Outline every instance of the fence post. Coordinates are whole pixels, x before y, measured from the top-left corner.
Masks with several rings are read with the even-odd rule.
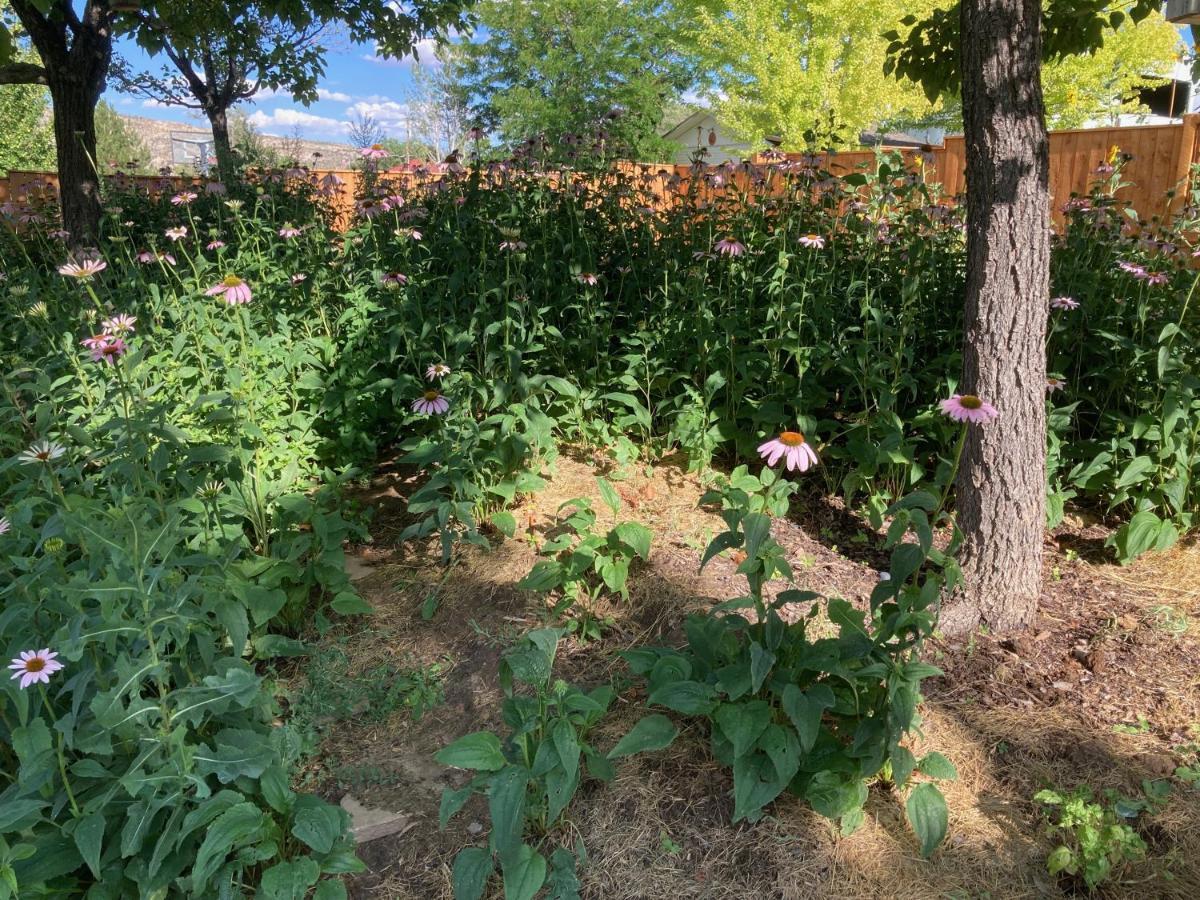
[[[1169,218],[1177,215],[1189,197],[1191,165],[1195,162],[1197,134],[1200,129],[1200,113],[1188,113],[1183,115],[1176,155],[1176,162],[1172,188],[1175,193],[1168,210]]]

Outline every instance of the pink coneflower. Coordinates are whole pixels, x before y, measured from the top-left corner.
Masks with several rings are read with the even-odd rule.
[[[296,228],[288,222],[278,230],[278,236],[286,240],[295,238],[301,235],[301,230]]]
[[[577,275],[576,279],[579,283],[587,285],[596,285],[598,282],[598,277],[595,273],[585,272]]]
[[[1067,385],[1067,381],[1065,379],[1051,376],[1047,378],[1047,389],[1048,393],[1053,393],[1065,389]]]
[[[334,191],[345,184],[344,180],[334,173],[330,171],[320,179],[318,184],[322,192],[330,193]]]
[[[798,238],[798,243],[806,248],[821,249],[825,248],[825,238],[816,234],[807,234]]]
[[[206,194],[217,196],[222,196],[227,194],[227,188],[225,184],[221,182],[208,182],[204,187]]]
[[[8,533],[11,529],[11,521],[6,517],[0,516],[0,535]]]
[[[1061,296],[1050,299],[1049,304],[1052,309],[1068,311],[1079,309],[1080,303],[1072,298],[1067,296]]]
[[[475,126],[468,130],[468,139],[472,141],[479,141],[483,139],[484,135],[483,129],[477,126]]]
[[[969,422],[975,424],[986,424],[998,417],[998,412],[993,405],[974,395],[966,395],[956,394],[940,403],[941,412],[957,422]]]
[[[499,243],[499,249],[512,252],[519,252],[525,250],[527,246],[526,242],[519,240],[505,240]]]
[[[391,272],[383,275],[381,281],[384,286],[389,287],[398,287],[406,285],[409,280],[407,275],[397,272]]]
[[[70,232],[64,229],[58,229],[53,231],[49,232],[49,237],[64,241],[70,238]]]
[[[359,202],[358,206],[359,212],[364,218],[371,219],[385,211],[383,207],[378,201],[368,198]]]
[[[432,381],[448,376],[451,372],[451,368],[441,363],[429,365],[426,371],[426,376],[427,380]]]
[[[1171,278],[1167,272],[1147,272],[1145,276],[1145,280],[1147,284],[1153,286],[1167,284]]]
[[[1126,261],[1119,261],[1117,265],[1119,269],[1136,277],[1144,277],[1146,273],[1144,266],[1134,263]]]
[[[206,296],[213,296],[222,295],[225,302],[229,305],[237,305],[248,304],[252,298],[251,290],[248,284],[238,276],[231,274],[225,277],[222,281],[206,290]]]
[[[62,456],[66,452],[65,447],[55,442],[43,440],[34,443],[26,450],[19,454],[18,459],[25,464],[49,463]]]
[[[56,660],[58,653],[49,651],[49,647],[37,651],[31,650],[21,652],[17,658],[13,658],[8,668],[14,672],[10,679],[20,679],[19,688],[24,689],[36,683],[48,684],[50,675],[62,670],[64,666]]]
[[[421,232],[414,228],[401,228],[394,231],[395,236],[401,239],[410,239],[414,241],[421,241],[423,236]]]
[[[172,241],[178,241],[186,237],[188,233],[188,230],[186,226],[178,226],[166,229],[164,233],[165,237]]]
[[[717,254],[733,257],[737,257],[743,255],[746,250],[746,246],[732,237],[727,237],[720,240],[714,244],[713,249]]]
[[[225,242],[219,239],[215,239],[206,244],[206,249],[210,251],[218,250],[226,246]]]
[[[412,411],[426,415],[444,414],[449,407],[448,400],[437,390],[428,390],[421,397],[412,404]]]
[[[103,335],[87,339],[82,343],[90,350],[93,362],[103,362],[109,365],[114,365],[121,356],[128,351],[128,346],[122,338],[112,335]]]
[[[183,191],[176,194],[170,198],[170,204],[177,206],[187,205],[196,200],[198,195],[194,192],[190,191]]]
[[[801,432],[783,431],[778,436],[758,446],[758,451],[765,460],[768,466],[773,466],[782,456],[786,467],[787,471],[798,470],[803,473],[820,462],[815,451]]]
[[[58,272],[63,276],[86,280],[91,278],[108,267],[106,262],[99,259],[86,259],[79,262],[69,262],[58,267]]]
[[[359,151],[360,156],[369,160],[380,160],[385,158],[389,155],[388,151],[379,144],[374,144],[373,146],[361,148]]]
[[[171,254],[160,251],[150,252],[152,251],[142,251],[136,257],[137,261],[142,264],[151,264],[155,262],[165,262],[171,265],[175,265],[176,260]]]
[[[307,275],[304,273],[295,273],[290,277],[290,281],[293,285],[297,285],[303,283],[307,279]]]
[[[131,333],[135,331],[136,317],[123,313],[103,321],[102,326],[107,334],[116,334]]]

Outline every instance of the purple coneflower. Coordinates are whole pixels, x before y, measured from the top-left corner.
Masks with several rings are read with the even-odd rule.
[[[171,204],[176,206],[187,205],[197,199],[197,194],[191,191],[183,191],[172,196],[170,200]]]
[[[80,279],[89,279],[107,268],[106,262],[99,259],[85,259],[80,262],[70,262],[57,267],[60,275]]]
[[[941,412],[956,422],[969,422],[975,424],[987,424],[998,416],[998,410],[991,404],[974,395],[956,394],[940,403]]]
[[[819,249],[823,249],[825,245],[825,240],[822,236],[815,234],[808,234],[798,238],[798,243],[802,246],[809,248]]]
[[[525,250],[527,246],[526,242],[519,240],[505,240],[499,243],[499,249],[512,252],[519,252]]]
[[[135,331],[136,317],[123,313],[103,321],[102,326],[107,334],[116,334],[131,333]]]
[[[720,240],[714,244],[713,249],[717,254],[733,257],[737,257],[743,255],[746,251],[746,246],[732,237],[727,237]]]
[[[577,275],[576,280],[582,284],[589,285],[596,285],[598,282],[598,277],[595,273],[585,272]]]
[[[430,390],[423,393],[422,397],[412,403],[412,410],[425,415],[443,414],[448,410],[449,406],[448,400],[437,390]]]
[[[307,275],[304,273],[295,273],[290,277],[290,281],[293,285],[297,285],[302,283],[307,280]]]
[[[369,160],[380,160],[385,158],[389,155],[387,150],[379,144],[375,144],[371,146],[362,148],[359,151],[360,156]]]
[[[1053,393],[1065,389],[1067,385],[1067,381],[1065,379],[1051,376],[1047,378],[1047,389],[1048,393]]]
[[[1171,278],[1167,272],[1147,272],[1145,276],[1146,283],[1151,286],[1167,284]]]
[[[787,471],[798,470],[803,473],[820,462],[815,451],[801,432],[785,431],[758,447],[758,451],[769,466],[773,466],[782,456],[786,467]]]
[[[1146,269],[1141,265],[1127,261],[1119,261],[1117,265],[1123,271],[1136,277],[1144,277],[1146,273]]]
[[[238,276],[231,274],[225,277],[222,281],[206,290],[206,296],[213,296],[222,295],[225,303],[229,305],[239,305],[248,304],[252,298],[251,290],[248,284]]]
[[[426,371],[426,376],[427,380],[431,381],[448,376],[451,372],[450,368],[444,364],[440,363],[436,363],[429,366]]]
[[[188,230],[186,226],[177,226],[165,230],[164,234],[170,241],[178,241],[186,237],[188,233]]]
[[[103,362],[109,365],[115,365],[116,361],[128,351],[128,346],[122,338],[108,334],[88,339],[82,343],[90,349],[93,362]]]
[[[406,285],[409,280],[407,275],[397,272],[391,272],[383,275],[381,281],[384,286],[389,287],[400,287]]]
[[[291,223],[287,223],[279,229],[278,236],[286,240],[295,238],[301,235],[301,230],[296,228]]]
[[[1052,309],[1068,311],[1079,309],[1080,303],[1072,298],[1067,296],[1061,296],[1050,299],[1049,304]]]
[[[49,676],[63,669],[63,665],[56,660],[58,653],[49,651],[49,647],[44,649],[22,651],[17,658],[13,658],[8,668],[13,671],[11,679],[20,679],[19,688],[24,689],[35,683],[49,684]]]
[[[58,229],[53,231],[49,232],[49,237],[64,241],[70,238],[70,232],[64,229]]]
[[[206,244],[206,249],[210,251],[218,250],[226,246],[225,242],[219,239],[215,239]]]
[[[0,516],[0,535],[8,533],[11,528],[11,521],[6,517]]]

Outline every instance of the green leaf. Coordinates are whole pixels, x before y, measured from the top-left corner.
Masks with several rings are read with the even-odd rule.
[[[493,526],[497,528],[506,538],[512,538],[515,534],[517,525],[516,520],[513,514],[506,510],[500,510],[493,514],[489,520]]]
[[[527,845],[521,844],[510,859],[502,862],[505,896],[505,900],[531,900],[542,887],[546,879],[547,865],[545,858],[539,853]]]
[[[744,549],[748,557],[752,559],[758,556],[761,548],[770,537],[771,517],[761,513],[747,513],[742,520],[742,528],[745,539]]]
[[[502,862],[511,858],[521,844],[524,826],[524,811],[529,774],[525,769],[509,765],[494,777],[489,788],[489,809],[492,825],[490,844]]]
[[[763,700],[752,700],[747,702],[725,703],[718,707],[713,717],[715,723],[733,746],[733,754],[736,759],[746,754],[755,744],[770,722],[771,714],[770,704]]]
[[[608,759],[615,759],[641,752],[661,750],[669,746],[678,735],[678,729],[666,716],[659,714],[651,714],[640,719],[608,754]]]
[[[758,693],[776,660],[775,654],[766,649],[756,642],[751,642],[750,646],[751,668],[751,689],[753,693]]]
[[[939,789],[932,783],[927,782],[916,786],[910,794],[906,803],[907,817],[920,842],[921,855],[927,858],[945,837],[948,826],[948,810],[944,799]]]
[[[246,605],[252,619],[256,625],[263,625],[275,617],[286,604],[287,596],[283,590],[278,588],[269,588],[255,584],[239,584],[234,585],[233,593]]]
[[[551,737],[562,767],[567,774],[569,778],[575,778],[578,773],[581,748],[574,725],[563,717],[557,721],[551,731]]]
[[[1074,873],[1076,869],[1074,856],[1070,848],[1064,845],[1060,845],[1048,855],[1046,860],[1047,872],[1052,876],[1064,871]]]
[[[347,814],[341,808],[336,807],[313,795],[300,795],[293,806],[293,818],[291,834],[318,853],[327,853],[331,851],[335,842],[346,831],[345,820]]]
[[[318,863],[310,857],[303,857],[296,860],[279,863],[263,872],[257,897],[263,900],[305,900],[309,888],[317,882],[320,872]]]
[[[197,896],[208,896],[214,893],[207,890],[209,880],[234,848],[251,837],[259,834],[263,827],[264,817],[258,806],[249,802],[240,802],[219,815],[206,830],[204,839],[196,854],[191,873],[191,889]]]
[[[103,815],[98,813],[93,813],[79,820],[73,832],[72,836],[82,858],[96,878],[100,878],[100,861],[103,839],[106,827],[106,821]]]
[[[897,745],[891,755],[893,782],[898,789],[906,786],[916,766],[916,760],[910,750],[902,745]]]
[[[921,773],[933,778],[941,780],[955,780],[957,776],[957,771],[954,765],[941,753],[934,751],[925,755],[918,764],[918,768]]]
[[[824,684],[813,685],[806,694],[793,684],[788,684],[783,691],[781,699],[783,710],[796,729],[803,752],[807,753],[816,742],[824,709],[832,707],[835,701],[832,691]]]
[[[374,608],[356,593],[347,590],[336,595],[330,604],[333,610],[341,615],[365,615],[374,613]]]
[[[643,560],[648,560],[650,553],[653,535],[652,531],[641,524],[630,522],[625,522],[617,525],[612,532],[619,540]]]
[[[602,477],[597,477],[597,482],[600,494],[603,501],[610,509],[615,516],[618,513],[621,505],[621,500],[618,494],[609,481]]]
[[[481,771],[498,771],[507,764],[501,749],[499,738],[491,732],[482,731],[467,735],[457,740],[437,753],[434,758],[443,765]]]
[[[494,862],[491,852],[485,848],[469,847],[460,851],[455,859],[452,874],[452,883],[455,900],[479,900],[483,895],[487,881],[494,870]]]
[[[346,900],[347,896],[347,890],[345,884],[339,880],[327,879],[320,882],[313,893],[312,900]]]
[[[672,710],[688,715],[709,715],[713,708],[714,690],[708,685],[693,681],[674,681],[661,686],[650,692],[646,702],[651,705],[660,705]]]
[[[474,792],[474,785],[469,785],[456,790],[449,788],[445,788],[442,794],[439,811],[439,830],[444,831],[450,818],[460,810]]]

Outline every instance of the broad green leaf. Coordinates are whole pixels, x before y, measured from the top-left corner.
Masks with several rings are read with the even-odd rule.
[[[79,820],[73,832],[72,836],[82,858],[96,878],[100,878],[100,860],[104,835],[106,827],[106,821],[103,815],[99,813],[93,813]]]
[[[938,788],[929,781],[916,786],[910,794],[906,803],[907,817],[920,842],[921,856],[927,857],[939,846],[946,834],[948,826],[948,810],[944,799]]]
[[[608,759],[615,759],[641,752],[661,750],[670,745],[678,735],[678,729],[667,717],[660,714],[651,714],[640,719],[608,754]]]
[[[449,788],[445,788],[442,794],[439,811],[439,829],[444,831],[450,818],[460,810],[474,792],[474,786],[468,785],[456,790]]]
[[[597,477],[597,483],[602,500],[610,509],[615,516],[618,513],[621,505],[621,500],[617,492],[608,480],[602,477]]]
[[[309,888],[317,882],[320,872],[318,863],[310,857],[303,857],[293,861],[286,861],[275,865],[263,872],[257,897],[263,900],[305,900]]]
[[[644,560],[648,560],[650,553],[653,536],[652,531],[641,524],[630,522],[625,522],[618,525],[612,530],[616,537],[639,557]]]
[[[264,822],[263,812],[254,804],[249,802],[240,802],[219,815],[206,830],[203,842],[197,852],[191,872],[191,889],[196,895],[203,896],[211,895],[208,887],[210,879],[234,848],[261,832]]]
[[[570,778],[574,778],[578,774],[581,749],[575,727],[564,717],[556,722],[551,731],[551,737],[562,767]]]
[[[470,734],[458,739],[435,754],[435,759],[443,765],[481,771],[498,771],[506,765],[498,736],[490,732],[483,731]]]
[[[832,691],[826,686],[820,684],[812,686],[806,694],[793,684],[789,684],[785,688],[781,697],[783,710],[796,729],[803,752],[807,753],[816,742],[824,709],[832,707],[835,701]]]
[[[327,853],[331,851],[335,842],[346,830],[345,820],[349,816],[340,808],[332,805],[313,795],[300,795],[294,803],[291,834],[318,853]]]
[[[918,765],[919,772],[930,777],[941,780],[955,780],[957,776],[957,771],[955,767],[945,756],[938,752],[933,751],[923,756]]]
[[[751,749],[770,722],[771,714],[770,704],[763,700],[751,700],[747,702],[723,703],[718,707],[713,717],[715,723],[732,745],[735,759],[744,755]]]
[[[515,766],[507,766],[492,779],[489,789],[489,809],[492,826],[490,838],[491,846],[502,862],[511,858],[521,844],[524,827],[524,812],[529,775],[526,770]]]
[[[662,686],[650,692],[646,703],[653,705],[660,705],[672,710],[688,715],[707,715],[712,711],[714,692],[709,685],[693,681],[675,681]]]
[[[757,694],[762,687],[771,669],[775,664],[776,658],[774,654],[756,642],[751,642],[750,646],[751,668],[751,691]]]
[[[356,593],[349,591],[345,591],[336,595],[330,604],[332,609],[341,615],[365,615],[374,613],[374,608]]]
[[[452,872],[452,883],[455,900],[479,900],[483,895],[487,881],[495,869],[492,854],[487,848],[469,847],[460,851],[455,859]]]
[[[528,845],[521,844],[510,859],[502,862],[505,896],[505,900],[531,900],[539,892],[546,880],[547,864],[543,856]]]
[[[500,510],[493,514],[489,520],[493,526],[497,528],[506,538],[512,538],[515,534],[517,526],[516,520],[513,514],[506,510]]]

